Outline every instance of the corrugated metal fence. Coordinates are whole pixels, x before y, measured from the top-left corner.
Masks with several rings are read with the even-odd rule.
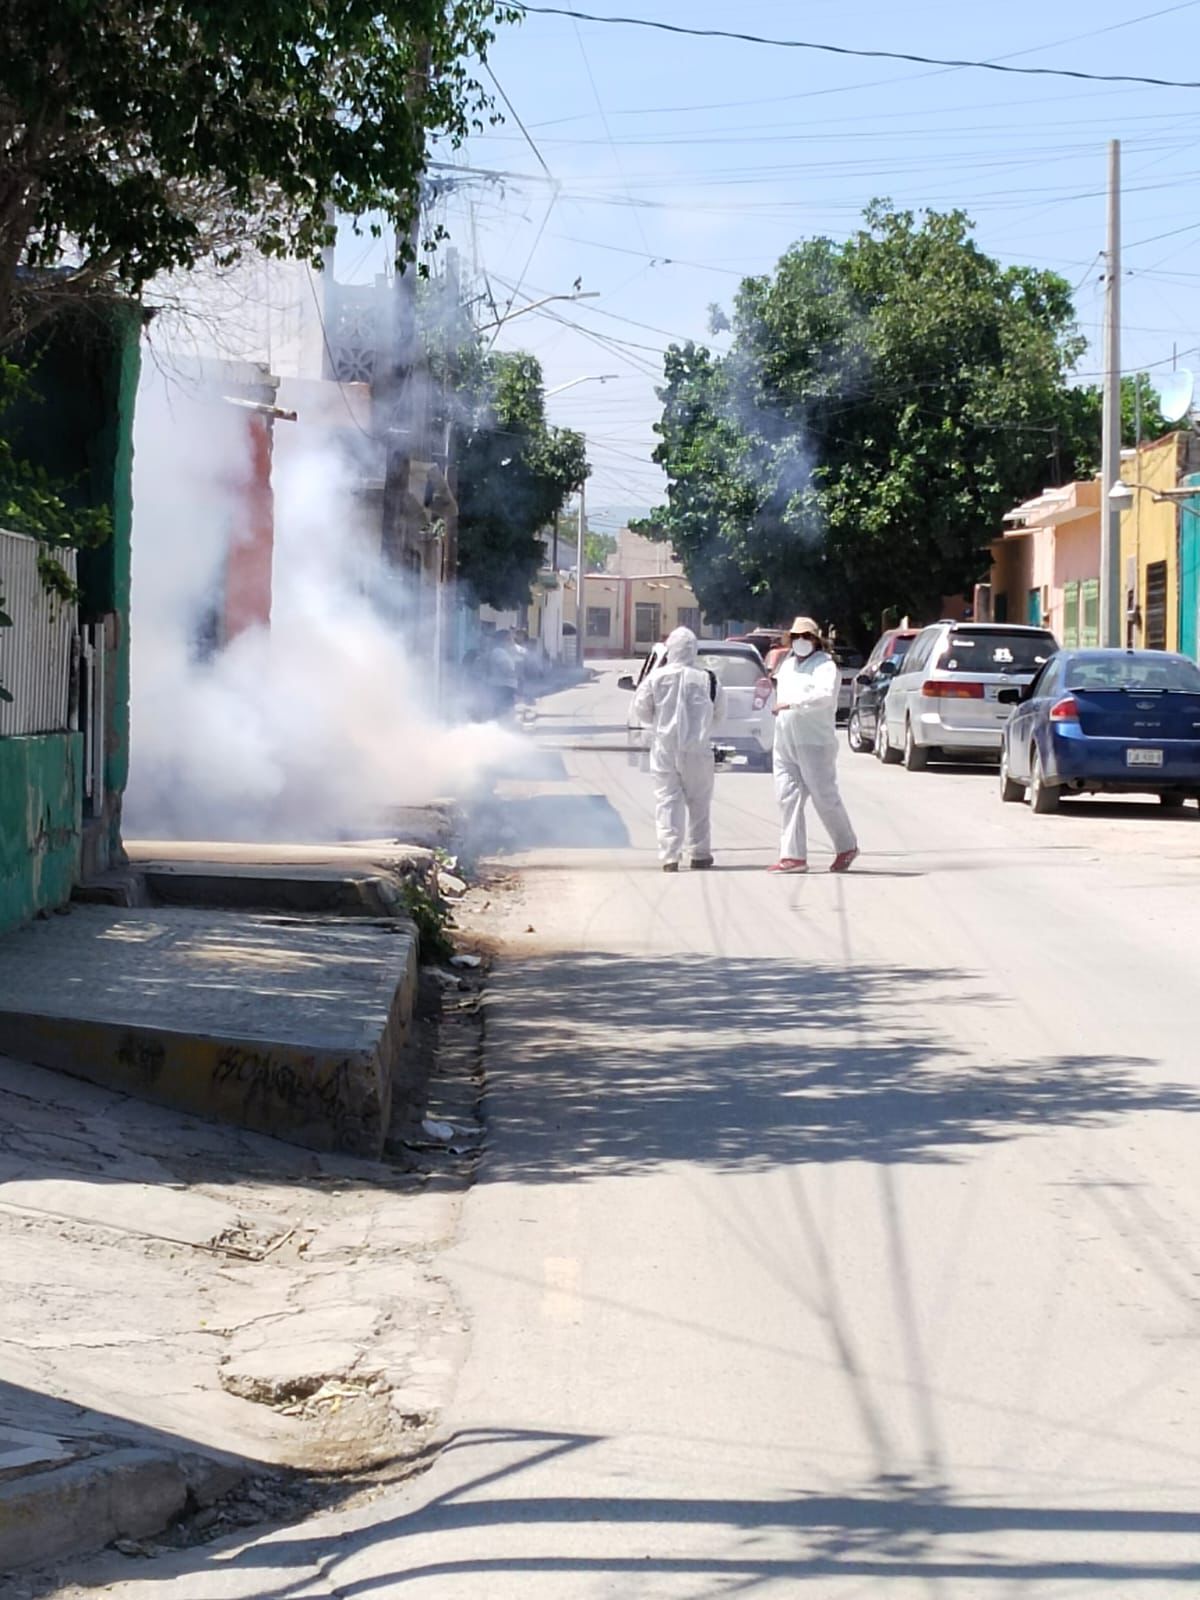
[[[72,665],[76,631],[76,610],[46,592],[37,568],[38,543],[30,537],[0,530],[0,595],[13,627],[0,627],[0,682],[13,696],[12,703],[0,702],[0,736],[35,734],[68,730],[72,719]],[[72,580],[76,574],[76,559],[74,551],[60,551],[57,556]]]

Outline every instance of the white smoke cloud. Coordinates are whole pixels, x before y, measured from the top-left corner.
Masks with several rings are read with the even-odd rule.
[[[279,421],[274,461],[275,537],[271,626],[250,628],[213,655],[200,656],[195,645],[217,593],[239,514],[240,483],[250,471],[245,412],[199,384],[146,360],[135,425],[131,779],[125,806],[129,837],[314,840],[385,832],[390,810],[470,793],[497,770],[520,768],[528,747],[518,734],[492,726],[449,726],[436,714],[433,645],[399,623],[401,595],[380,593],[400,580],[384,571],[363,527],[352,469],[324,430]]]

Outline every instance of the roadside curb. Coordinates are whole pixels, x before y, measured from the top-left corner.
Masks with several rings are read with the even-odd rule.
[[[96,1552],[119,1538],[142,1539],[158,1533],[186,1511],[206,1507],[234,1489],[251,1469],[235,1460],[128,1447],[0,1485],[0,1573],[24,1567],[43,1566],[65,1558]]]

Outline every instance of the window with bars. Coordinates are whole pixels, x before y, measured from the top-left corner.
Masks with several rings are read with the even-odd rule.
[[[591,638],[598,638],[607,639],[611,632],[611,607],[597,607],[587,606],[586,611],[586,637]]]
[[[1146,568],[1145,585],[1145,647],[1149,649],[1167,650],[1167,586],[1168,564],[1163,561],[1148,564]]]
[[[657,642],[661,633],[661,605],[654,603],[645,603],[637,602],[635,606],[635,643],[640,644],[651,644]]]
[[[701,612],[699,607],[679,607],[677,615],[677,626],[688,628],[698,635],[701,628]]]

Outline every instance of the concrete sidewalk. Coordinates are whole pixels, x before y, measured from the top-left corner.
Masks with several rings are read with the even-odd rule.
[[[404,1463],[424,1444],[457,1361],[463,1330],[460,1312],[430,1263],[455,1232],[464,1173],[437,1177],[334,1154],[320,1154],[144,1103],[64,1076],[0,1058],[0,1258],[4,1263],[4,1336],[0,1346],[0,1584],[3,1594],[48,1593],[46,1582],[13,1574],[117,1541],[140,1543],[180,1518],[197,1530],[226,1531],[284,1510],[278,1501],[281,1468],[320,1478]],[[249,1485],[250,1503],[220,1501],[236,1485]]]
[[[186,909],[79,906],[67,916],[33,924],[0,937],[0,1052],[127,1092],[309,1145],[377,1156],[382,1150],[415,994],[418,940],[410,923],[307,919]]]

